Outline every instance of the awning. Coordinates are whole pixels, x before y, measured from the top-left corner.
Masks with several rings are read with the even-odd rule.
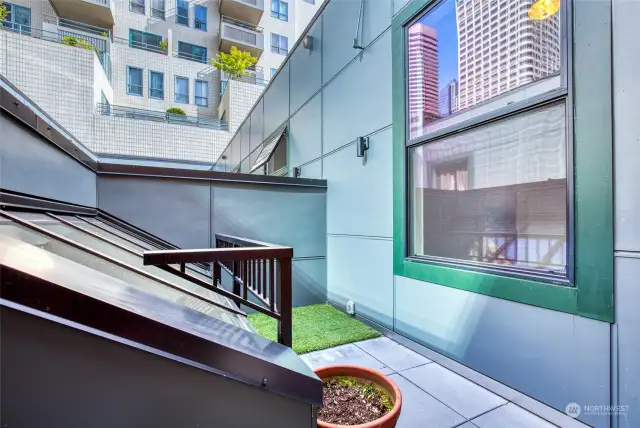
[[[285,126],[281,131],[276,133],[271,141],[263,147],[250,171],[251,174],[266,164],[271,158],[280,143],[286,140],[287,130]]]

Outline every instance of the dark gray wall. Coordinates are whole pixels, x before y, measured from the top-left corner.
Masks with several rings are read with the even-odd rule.
[[[181,248],[210,248],[210,200],[209,183],[205,181],[126,176],[100,175],[98,182],[98,207],[106,212],[134,225]]]
[[[1,426],[6,427],[39,427],[62,428],[81,427],[102,428],[223,427],[227,428],[266,427],[316,428],[311,406],[251,386],[106,339],[11,309],[3,307],[0,312],[2,323],[1,350]]]
[[[107,212],[182,248],[208,248],[213,246],[215,233],[221,233],[294,247],[293,273],[293,300],[294,306],[326,302],[326,189],[322,188],[270,184],[230,183],[211,181],[130,176],[100,175],[98,182],[98,206]]]
[[[5,114],[0,114],[0,188],[8,190],[91,207],[96,207],[96,174],[92,171],[50,143],[45,139]]]

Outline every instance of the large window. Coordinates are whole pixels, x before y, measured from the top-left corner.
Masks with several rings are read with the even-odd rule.
[[[142,96],[143,92],[143,70],[139,68],[127,66],[127,94],[132,95]]]
[[[288,21],[288,3],[280,0],[272,0],[271,7],[271,16],[284,21]]]
[[[450,123],[446,118],[477,106],[485,105],[504,94],[513,93],[508,102],[519,101],[535,92],[544,93],[551,87],[560,86],[560,79],[553,80],[549,77],[559,75],[561,68],[561,13],[557,12],[543,19],[532,19],[529,15],[529,7],[522,7],[521,3],[502,1],[493,3],[487,8],[481,0],[456,1],[452,0],[443,0],[408,27],[408,81],[410,138],[419,137]],[[536,83],[540,83],[528,91],[516,90]]]
[[[505,119],[418,146],[410,150],[411,171],[412,223],[411,255],[467,263],[517,268],[565,275],[567,260],[567,156],[565,110],[564,104],[556,104],[509,117]]]
[[[131,47],[159,53],[162,52],[161,44],[162,40],[161,36],[136,30],[130,29],[129,42]]]
[[[205,47],[199,46],[184,42],[178,41],[178,57],[189,60],[194,61],[205,63],[207,62],[207,50]]]
[[[145,15],[145,0],[130,0],[129,5],[129,10],[133,12]]]
[[[188,0],[177,0],[176,17],[176,23],[182,25],[189,26],[188,4]]]
[[[199,80],[196,80],[195,85],[195,104],[199,106],[208,107],[208,82]]]
[[[194,28],[204,31],[207,31],[207,8],[197,4],[194,8]]]
[[[283,55],[288,55],[288,38],[271,32],[271,52],[276,53]]]
[[[164,74],[159,72],[150,71],[149,76],[149,98],[164,99]]]
[[[3,27],[10,29],[13,31],[24,34],[31,34],[31,9],[5,2],[2,4],[6,7],[7,13],[6,19],[2,23]]]
[[[151,17],[164,20],[165,18],[165,0],[151,0]]]
[[[189,79],[184,77],[176,76],[175,79],[175,101],[179,103],[184,103],[189,104]]]

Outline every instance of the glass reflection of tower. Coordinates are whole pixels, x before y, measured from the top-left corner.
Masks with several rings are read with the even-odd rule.
[[[425,125],[440,117],[438,110],[438,51],[436,30],[421,23],[416,23],[409,28],[409,110],[411,121],[411,132],[421,129]]]
[[[456,19],[458,27],[459,78],[458,85],[459,109],[466,108],[507,91],[556,73],[560,70],[560,13],[541,21],[534,21],[528,17],[528,11],[534,0],[489,1],[485,0],[456,0]]]

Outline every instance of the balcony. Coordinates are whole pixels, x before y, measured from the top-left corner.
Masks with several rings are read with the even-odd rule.
[[[238,49],[250,52],[254,56],[259,58],[264,50],[264,36],[261,28],[254,25],[222,15],[220,29],[220,41],[219,50],[226,53],[230,52],[231,46],[236,46]]]
[[[237,20],[246,22],[254,25],[258,24],[263,14],[264,6],[264,0],[220,0],[220,5],[219,10],[221,15],[229,17]]]
[[[52,5],[60,17],[71,20],[78,21],[95,26],[112,28],[115,22],[114,17],[113,4],[112,0],[51,0]]]
[[[171,124],[191,126],[220,130],[228,130],[227,122],[211,118],[175,114],[145,109],[113,105],[105,103],[98,103],[96,110],[97,114],[124,118],[160,122],[165,122]]]

